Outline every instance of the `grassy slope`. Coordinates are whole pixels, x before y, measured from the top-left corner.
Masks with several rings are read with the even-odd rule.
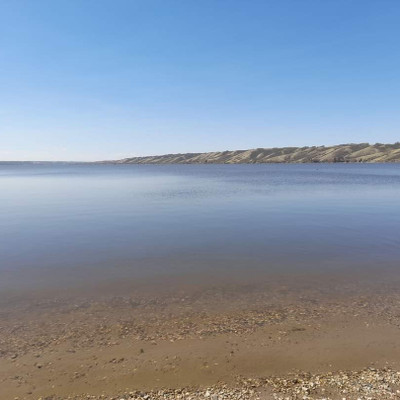
[[[153,164],[168,164],[191,163],[195,164],[206,163],[225,164],[248,163],[298,163],[321,162],[371,162],[375,163],[388,162],[400,162],[400,143],[390,144],[377,144],[371,145],[367,143],[360,144],[345,144],[327,147],[323,146],[303,147],[267,148],[262,148],[247,150],[201,153],[171,154],[156,156],[139,157],[127,158],[122,160],[112,161],[118,163]]]

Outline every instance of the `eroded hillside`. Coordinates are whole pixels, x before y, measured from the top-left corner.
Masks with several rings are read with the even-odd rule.
[[[393,144],[378,144],[371,145],[367,143],[357,144],[345,144],[333,146],[294,147],[274,148],[262,148],[246,150],[200,153],[171,154],[141,157],[136,157],[113,161],[111,162],[118,163],[147,164],[200,164],[204,163],[221,164],[254,163],[305,163],[320,162],[324,163],[341,162],[369,162],[373,163],[400,162],[400,142]]]

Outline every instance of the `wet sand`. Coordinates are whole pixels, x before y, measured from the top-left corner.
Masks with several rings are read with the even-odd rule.
[[[29,291],[1,297],[0,326],[0,399],[127,399],[131,398],[156,399],[200,398],[223,399],[321,399],[396,398],[400,383],[400,292],[398,275],[370,271],[362,274],[335,274],[271,275],[206,279],[127,281],[105,285],[96,284],[91,290],[65,288],[56,294],[51,291]]]

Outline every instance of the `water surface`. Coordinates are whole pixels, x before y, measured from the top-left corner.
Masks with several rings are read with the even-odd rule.
[[[3,284],[18,272],[19,279],[24,276],[57,276],[57,271],[64,271],[64,278],[106,276],[177,274],[204,271],[209,273],[223,267],[252,273],[256,270],[285,270],[290,271],[336,269],[390,265],[396,267],[400,259],[400,165],[346,164],[272,165],[145,165],[1,164],[0,169],[0,252],[1,256],[0,271],[3,275]],[[82,276],[81,271],[90,271]]]

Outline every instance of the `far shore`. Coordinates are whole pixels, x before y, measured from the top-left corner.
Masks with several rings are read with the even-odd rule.
[[[368,143],[352,144],[343,144],[332,146],[315,146],[293,147],[271,148],[261,148],[245,150],[225,151],[198,153],[169,154],[140,157],[134,157],[111,161],[103,161],[103,163],[132,164],[255,164],[278,163],[391,163],[400,162],[400,142],[392,144],[385,144],[377,143],[372,145]]]
[[[27,160],[19,161],[0,161],[0,165],[13,164],[131,164],[226,164],[304,164],[325,163],[329,164],[342,163],[400,163],[400,141],[393,144],[386,144],[378,143],[374,144],[364,143],[354,144],[354,143],[329,146],[277,147],[271,148],[262,148],[242,150],[235,150],[195,153],[179,153],[145,156],[131,157],[114,160],[92,161],[31,161]]]

